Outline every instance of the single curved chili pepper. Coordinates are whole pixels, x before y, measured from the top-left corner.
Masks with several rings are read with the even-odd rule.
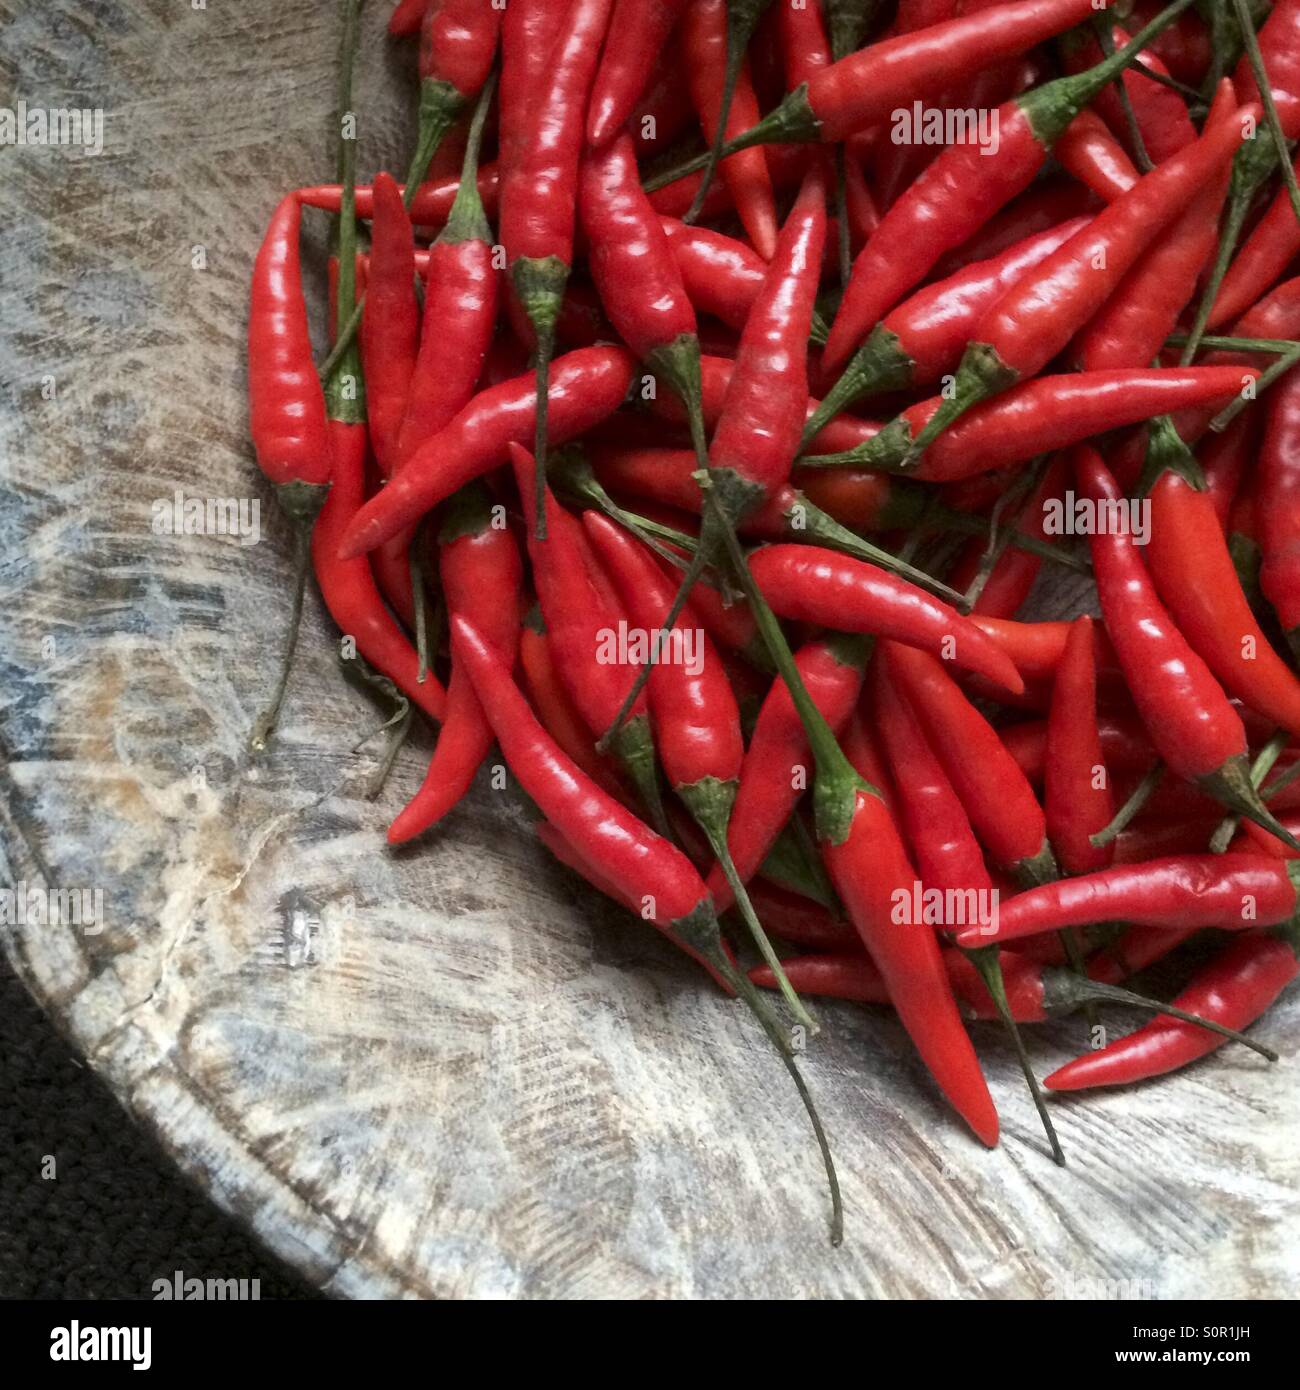
[[[526,621],[520,634],[519,650],[520,662],[530,700],[541,724],[569,758],[593,781],[607,793],[625,804],[631,800],[612,761],[596,751],[594,740],[559,676],[539,611],[535,610]]]
[[[1210,495],[1190,481],[1176,464],[1162,470],[1150,494],[1151,512],[1147,567],[1159,593],[1192,647],[1229,691],[1274,723],[1300,735],[1300,680],[1274,650],[1255,617],[1240,584],[1229,548]],[[1267,464],[1261,464],[1261,476],[1267,476]]]
[[[1268,401],[1265,433],[1257,464],[1256,491],[1256,516],[1262,561],[1258,578],[1262,591],[1274,608],[1292,646],[1297,644],[1293,635],[1300,626],[1300,368],[1292,368],[1276,386]]]
[[[1025,687],[1011,660],[974,625],[947,605],[909,583],[868,564],[815,546],[776,544],[763,547],[750,555],[750,572],[776,614],[798,621],[890,638],[945,656],[963,669],[976,671],[1016,694]]]
[[[593,734],[603,734],[610,726],[635,677],[635,670],[604,653],[616,653],[618,632],[627,625],[626,611],[592,551],[580,522],[557,504],[548,487],[543,498],[548,526],[555,529],[543,539],[530,528],[528,545],[538,597],[547,628],[548,641],[569,694]],[[664,823],[649,716],[644,695],[632,703],[629,719],[612,742],[613,750],[657,823]],[[532,478],[525,475],[534,461],[517,442],[508,450],[527,515],[533,515]]]
[[[325,501],[333,466],[332,449],[323,391],[313,361],[305,301],[303,297],[299,243],[302,208],[295,194],[289,194],[277,205],[264,234],[253,268],[248,338],[249,424],[259,469],[275,486],[277,500],[293,526],[295,539],[295,582],[289,629],[272,700],[256,721],[249,742],[255,751],[264,747],[277,718],[287,685],[298,634],[310,554],[310,530]]]
[[[715,649],[688,605],[676,630],[697,644],[692,657],[687,646],[659,657],[648,683],[650,712],[667,779],[707,837],[757,949],[781,979],[780,964],[739,877],[727,848],[728,825],[744,756],[739,709]],[[674,587],[635,539],[598,514],[588,511],[582,517],[587,536],[613,580],[632,619],[645,634],[658,632],[671,606]],[[815,1033],[819,1028],[788,986],[783,992],[795,1019]]]
[[[993,729],[933,656],[893,641],[881,647],[889,678],[900,685],[958,794],[977,835],[1001,866],[1028,880],[1039,881],[1055,872],[1055,864],[1047,838],[1045,817],[1029,783]]]
[[[1104,121],[1092,109],[1085,109],[1078,114],[1058,140],[1054,149],[1055,158],[1067,172],[1106,202],[1111,202],[1131,188],[1139,179],[1139,173]]]
[[[1144,150],[1154,164],[1160,164],[1191,144],[1196,138],[1196,129],[1189,116],[1185,102],[1178,92],[1152,81],[1134,69],[1143,68],[1162,76],[1168,76],[1168,69],[1155,50],[1147,48],[1120,80],[1133,114]],[[1067,71],[1076,72],[1091,66],[1102,59],[1104,55],[1095,35],[1081,29],[1062,38],[1061,45]],[[1126,130],[1126,116],[1117,90],[1106,88],[1097,94],[1093,105],[1116,135],[1122,138]],[[1131,34],[1118,24],[1111,28],[1111,42],[1115,48],[1122,48],[1131,41]]]
[[[399,475],[361,509],[344,538],[345,555],[363,554],[398,532],[464,485],[505,461],[508,444],[531,441],[535,424],[535,373],[529,373],[478,393],[447,427],[421,445],[407,460]],[[578,436],[612,414],[622,402],[631,380],[633,359],[623,348],[603,346],[576,350],[556,360],[549,384],[551,434],[557,444]]]
[[[728,832],[728,846],[740,880],[747,883],[758,871],[810,782],[811,747],[786,683],[778,677],[764,701],[746,751]],[[836,635],[812,641],[797,652],[795,662],[809,695],[836,734],[850,717],[862,686],[867,647],[861,638]],[[730,888],[720,866],[709,875],[708,884],[721,911],[731,904]]]
[[[1202,659],[1192,649],[1161,604],[1129,530],[1113,519],[1089,538],[1104,623],[1138,709],[1163,760],[1174,771],[1238,812],[1275,831],[1279,828],[1251,784],[1245,758],[1246,736],[1242,721]],[[1105,504],[1114,518],[1123,495],[1094,449],[1080,449],[1075,456],[1076,481],[1082,494],[1094,504]]]
[[[469,618],[509,670],[513,666],[519,642],[519,598],[523,570],[517,545],[501,514],[499,525],[485,489],[475,482],[452,500],[439,534],[439,570],[448,612]],[[434,825],[462,799],[492,744],[492,733],[467,674],[453,663],[444,721],[422,786],[388,829],[388,843],[403,844]]]
[[[387,28],[389,34],[395,37],[408,37],[419,33],[429,0],[398,0],[390,17]]]
[[[586,106],[614,0],[573,0],[532,100],[532,114],[512,151],[510,175],[502,189],[499,232],[506,251],[517,306],[536,340],[536,398],[533,446],[537,468],[536,490],[540,505],[548,444],[548,385],[556,322],[571,266],[577,209],[576,186],[585,125]],[[532,523],[544,529],[545,517],[539,512]]]
[[[645,90],[647,78],[685,6],[685,0],[616,0],[609,27],[609,33],[593,86],[587,116],[586,137],[588,145],[596,149],[603,147],[623,128]]]
[[[858,399],[869,394],[902,390],[936,381],[955,368],[980,318],[1008,289],[1026,277],[1087,224],[1088,218],[1078,217],[1036,233],[987,260],[976,262],[922,289],[891,311],[870,333],[805,426],[801,448],[806,449],[825,424]]]
[[[1118,920],[1178,931],[1209,927],[1230,931],[1243,931],[1284,922],[1295,914],[1300,861],[1246,853],[1186,855],[1117,866],[1085,875],[1040,885],[1003,902],[995,928],[959,933],[958,944],[982,944],[992,940],[1004,942],[1062,928]]]
[[[941,432],[976,403],[1038,373],[1110,297],[1144,250],[1208,181],[1217,187],[1219,170],[1225,169],[1243,139],[1243,120],[1258,121],[1258,109],[1243,107],[1232,117],[1211,123],[1196,143],[1166,161],[1106,208],[1037,267],[1035,274],[1016,283],[986,311],[975,328],[949,393],[913,443],[910,456],[919,456]],[[1198,240],[1192,254],[1204,249]]]
[[[795,1080],[817,1136],[833,1197],[832,1241],[839,1241],[842,1222],[838,1184],[821,1124],[780,1031],[748,980],[737,972],[722,945],[713,908],[704,883],[686,856],[598,788],[562,753],[537,722],[491,645],[464,618],[452,617],[453,654],[467,670],[510,769],[545,817],[581,854],[600,865],[602,876],[624,897],[640,905],[640,915],[702,959],[745,1000]]]
[[[758,123],[758,105],[743,56],[748,36],[769,0],[695,0],[683,13],[682,37],[687,79],[697,112],[711,151],[685,220],[691,222],[703,212],[715,165],[720,168],[735,208],[755,249],[764,260],[772,259],[777,242],[777,222],[771,181],[763,151],[745,151],[717,165],[723,141]]]
[[[1300,946],[1294,927],[1280,935],[1252,935],[1232,943],[1210,963],[1200,969],[1174,1002],[1177,1007],[1238,1031],[1261,1017],[1300,971],[1296,953]],[[1061,1067],[1045,1080],[1050,1090],[1073,1091],[1097,1086],[1124,1085],[1176,1070],[1224,1045],[1224,1035],[1162,1013],[1138,1031]]]
[[[1097,724],[1095,646],[1091,620],[1084,615],[1074,621],[1054,683],[1046,746],[1044,806],[1048,836],[1060,865],[1067,874],[1085,873],[1109,865],[1113,856],[1113,843],[1098,849],[1090,839],[1109,824],[1115,812],[1109,777],[1102,755],[1101,742]]]
[[[1197,368],[1127,369],[1034,378],[976,406],[934,441],[907,474],[926,481],[950,483],[1083,441],[1091,436],[1195,405],[1228,402],[1258,373],[1255,368],[1226,366]],[[835,454],[803,456],[803,467],[852,466],[903,470],[911,441],[938,409],[943,400],[937,397],[912,406],[864,443]]]
[[[419,72],[421,81],[417,143],[405,182],[405,199],[412,200],[443,137],[486,81],[495,57],[501,22],[501,11],[489,0],[430,0],[421,29]]]
[[[1155,29],[1151,24],[1131,44],[1087,73],[1062,78],[1003,104],[997,111],[998,147],[994,154],[975,144],[951,145],[936,159],[886,214],[854,264],[852,276],[828,338],[824,359],[828,370],[840,370],[874,324],[908,290],[920,283],[943,254],[964,243],[996,212],[1031,184],[1053,146],[1082,108],[1139,53]],[[934,36],[957,25],[979,26],[1005,23],[1012,11],[1027,11],[1025,0],[922,31]],[[955,76],[1009,54],[989,51],[976,43],[980,55],[970,54]],[[1167,24],[1186,3],[1177,0],[1154,25]],[[1087,16],[1075,11],[1060,28],[1065,29]],[[888,41],[866,51],[871,54],[888,47]]]
[[[397,184],[387,173],[380,173],[373,182],[375,209],[365,305],[359,337],[366,388],[368,422],[373,452],[382,473],[388,477],[394,465],[394,446],[406,405],[420,340],[420,312],[414,289],[415,259],[413,233]]]
[[[675,218],[663,217],[662,224],[688,296],[696,311],[712,314],[737,331],[742,330],[749,312],[762,287],[767,270],[766,262],[744,243],[715,231],[688,225]]]
[[[1214,252],[1219,216],[1228,185],[1229,170],[1225,167],[1188,200],[1186,208],[1158,239],[1154,241],[1076,338],[1070,356],[1084,370],[1142,366],[1156,358],[1186,305],[1192,300],[1199,276]],[[1226,78],[1220,84],[1206,122],[1206,128],[1234,119],[1235,99],[1230,82]]]
[[[869,954],[880,969],[895,1010],[941,1090],[985,1145],[993,1147],[998,1139],[998,1117],[974,1051],[959,1016],[935,934],[926,923],[898,924],[896,913],[899,892],[911,895],[918,880],[883,800],[865,783],[860,783],[855,794],[851,819],[841,841],[823,840],[823,854],[833,880]]]

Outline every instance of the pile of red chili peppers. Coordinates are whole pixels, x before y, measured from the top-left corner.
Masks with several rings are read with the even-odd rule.
[[[384,171],[359,186],[352,78],[361,3],[344,0],[337,182],[288,192],[273,213],[253,271],[249,361],[252,440],[299,540],[300,578],[280,687],[253,740],[265,746],[284,695],[308,565],[343,639],[344,665],[397,702],[385,768],[416,707],[437,729],[427,775],[389,827],[393,846],[431,835],[497,755],[535,813],[537,836],[565,866],[661,932],[750,1008],[787,1067],[812,1117],[841,1223],[832,1156],[795,1056],[818,1026],[806,999],[819,995],[892,1006],[935,1086],[983,1143],[997,1144],[1000,1120],[964,1020],[1001,1019],[1059,1162],[1047,1092],[1125,1085],[1179,1069],[1224,1044],[1255,1023],[1300,970],[1300,189],[1290,159],[1300,128],[1300,0],[1174,0],[634,0],[401,0],[388,32],[418,37],[419,133],[403,186]],[[314,358],[298,248],[304,208],[332,214],[330,350]],[[1082,1008],[1078,1056],[1039,1080],[1021,1025]],[[1055,572],[1094,615],[1046,622],[1019,617],[1038,579]],[[1186,981],[1171,1003],[1152,1003],[1123,982],[1160,961]],[[1152,1015],[1127,1034],[1101,1008]]]

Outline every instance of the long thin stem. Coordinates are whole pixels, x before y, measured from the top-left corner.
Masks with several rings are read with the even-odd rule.
[[[250,738],[250,748],[256,752],[263,751],[277,722],[287,689],[300,629],[307,580],[311,559],[310,539],[312,524],[310,520],[294,519],[294,592],[288,628],[278,674],[271,701],[256,720]]]
[[[1248,403],[1258,398],[1300,361],[1300,345],[1293,350],[1281,355],[1261,374],[1254,380],[1251,396],[1241,395],[1210,421],[1210,429],[1217,434],[1226,429]]]
[[[1158,760],[1141,780],[1109,824],[1100,831],[1090,837],[1090,842],[1094,848],[1103,848],[1117,838],[1141,810],[1162,779],[1165,771],[1165,764]]]

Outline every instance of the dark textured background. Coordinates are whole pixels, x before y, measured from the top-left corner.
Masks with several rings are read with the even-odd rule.
[[[245,1231],[194,1190],[156,1146],[127,1116],[92,1072],[85,1068],[28,995],[0,953],[0,1298],[151,1299],[153,1281],[180,1269],[187,1278],[259,1279],[262,1299],[299,1299],[320,1297],[291,1270],[269,1257]],[[41,1178],[43,1158],[55,1157],[57,1178]]]

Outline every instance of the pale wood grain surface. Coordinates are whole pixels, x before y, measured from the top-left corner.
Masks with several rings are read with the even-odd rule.
[[[1295,1071],[1230,1048],[1172,1082],[1055,1106],[1071,1167],[1053,1168],[1009,1054],[990,1028],[978,1032],[1006,1125],[1001,1149],[984,1153],[942,1107],[893,1020],[833,1004],[806,1064],[839,1157],[846,1196],[846,1245],[830,1250],[817,1156],[786,1080],[750,1022],[639,924],[620,917],[540,853],[514,799],[479,789],[443,832],[416,853],[386,853],[382,830],[420,776],[428,745],[407,748],[378,802],[363,799],[374,751],[349,751],[376,716],[336,675],[331,626],[313,599],[282,734],[270,757],[249,760],[246,733],[270,686],[288,583],[288,541],[247,447],[242,347],[249,268],[265,220],[283,188],[329,177],[336,7],[302,0],[241,0],[196,10],[173,0],[0,0],[0,89],[33,104],[104,107],[106,151],[95,159],[44,147],[0,150],[1,710],[3,879],[103,888],[109,925],[96,937],[61,929],[6,931],[5,946],[28,985],[130,1108],[220,1202],[326,1289],[344,1296],[1052,1296],[1115,1279],[1148,1296],[1289,1294],[1298,1275]],[[381,37],[388,4],[371,0],[360,72],[363,172],[403,163],[412,57]],[[151,502],[175,492],[261,499],[265,534],[259,547],[150,533]],[[1080,1022],[1037,1034],[1044,1069],[1083,1047]],[[1292,997],[1258,1031],[1292,1054],[1300,1007]]]

